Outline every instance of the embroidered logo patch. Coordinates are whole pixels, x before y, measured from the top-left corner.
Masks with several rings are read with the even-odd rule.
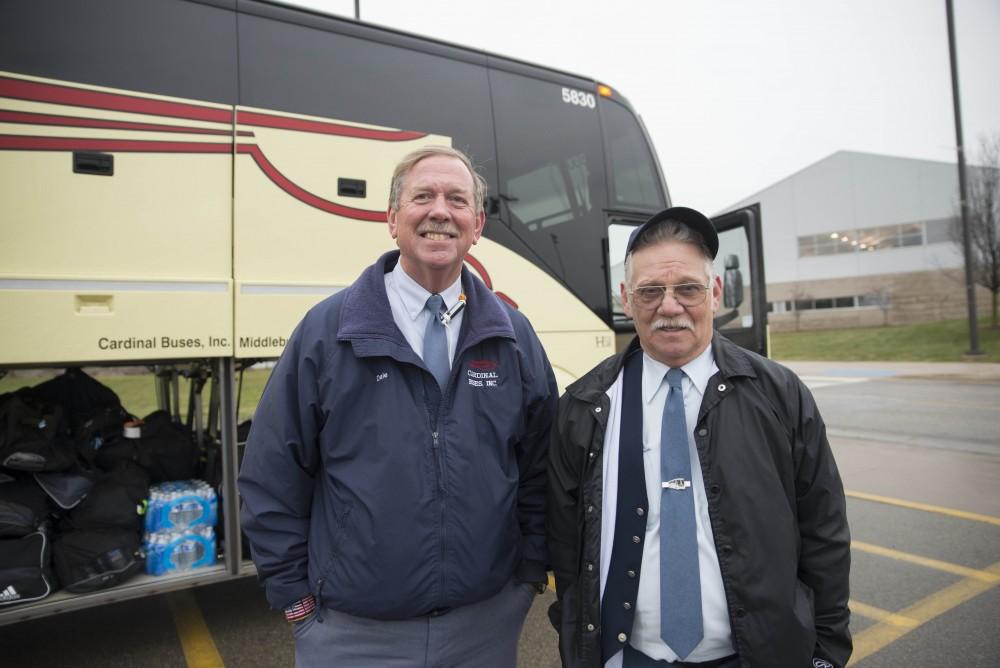
[[[468,363],[467,375],[468,385],[475,387],[497,387],[499,379],[498,366],[498,362],[491,360],[473,360]]]
[[[813,658],[812,664],[814,668],[834,668],[834,665],[828,661],[824,659],[818,658]]]
[[[388,372],[381,372],[376,375],[376,382],[380,382],[388,377]]]

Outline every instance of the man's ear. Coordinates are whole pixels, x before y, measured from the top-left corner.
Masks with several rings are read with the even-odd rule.
[[[396,211],[390,207],[387,211],[387,221],[390,235],[394,239],[396,239],[398,235],[398,228],[396,222]]]
[[[633,315],[630,302],[629,301],[625,283],[623,281],[620,285],[620,294],[624,312],[629,318],[633,318]]]
[[[484,230],[485,224],[486,216],[484,211],[479,211],[478,217],[474,235],[473,240],[473,245],[477,244]]]

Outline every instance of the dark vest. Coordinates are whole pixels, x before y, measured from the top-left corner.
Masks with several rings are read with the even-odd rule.
[[[601,608],[601,633],[602,665],[612,656],[624,647],[631,635],[638,591],[648,508],[644,474],[642,443],[643,417],[642,386],[643,355],[641,349],[637,349],[625,360],[620,422],[617,502],[613,548]]]

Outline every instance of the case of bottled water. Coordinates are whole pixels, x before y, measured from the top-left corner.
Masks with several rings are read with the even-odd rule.
[[[185,480],[164,482],[151,486],[145,517],[144,549],[146,553],[146,572],[151,575],[161,575],[168,572],[186,570],[214,564],[216,560],[216,541],[213,527],[217,521],[217,497],[214,489],[202,480]]]
[[[179,530],[164,530],[145,534],[144,548],[146,555],[146,572],[151,575],[162,575],[169,572],[188,570],[214,564],[216,560],[216,543],[213,527],[203,525]]]
[[[217,521],[217,499],[215,491],[208,483],[200,480],[185,480],[159,483],[150,487],[150,495],[145,518],[145,531],[152,532],[200,526],[214,526]]]

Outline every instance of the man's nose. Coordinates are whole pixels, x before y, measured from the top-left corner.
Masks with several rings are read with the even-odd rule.
[[[451,213],[445,196],[442,192],[434,197],[430,208],[429,215],[436,219],[439,218],[449,218]]]
[[[674,297],[672,290],[666,290],[657,309],[657,312],[664,315],[676,316],[684,312],[684,308]]]

